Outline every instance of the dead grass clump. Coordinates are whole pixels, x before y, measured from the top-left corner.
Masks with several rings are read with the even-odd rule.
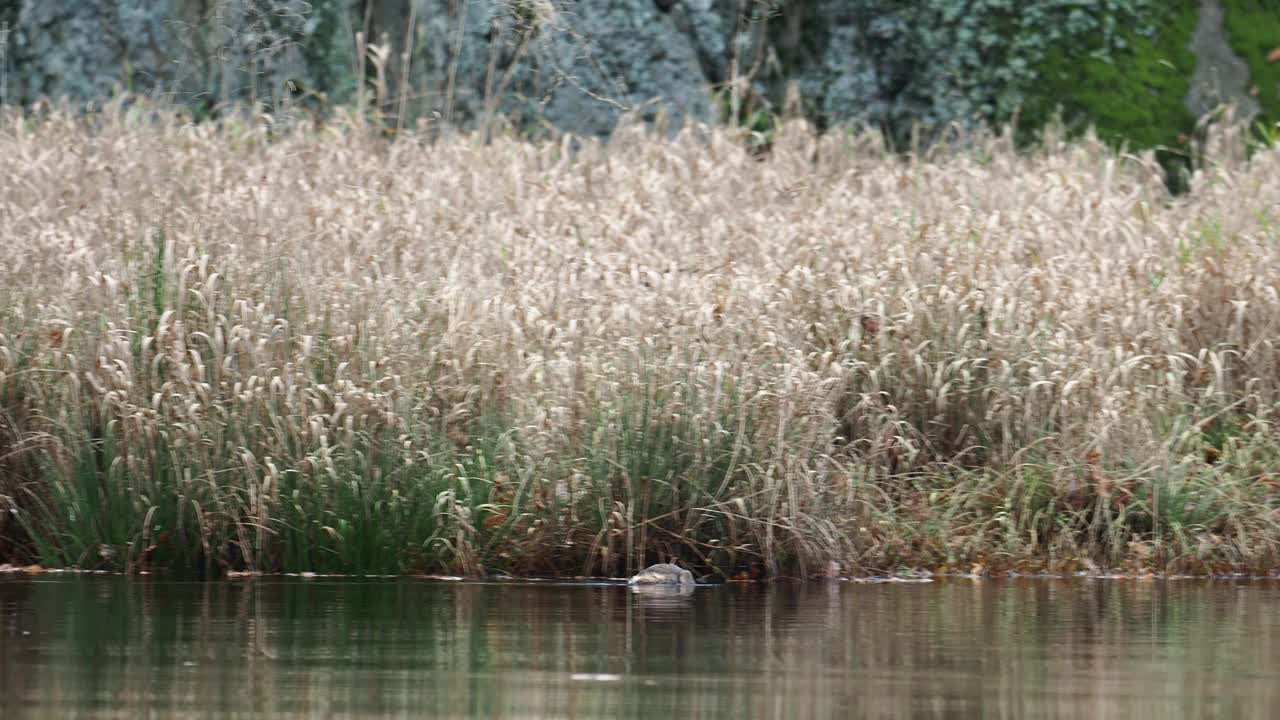
[[[44,563],[140,568],[161,565],[263,570],[487,571],[621,574],[672,556],[719,574],[810,574],[836,560],[855,572],[914,565],[998,568],[1151,567],[1195,571],[1270,567],[1280,535],[1277,431],[1280,153],[1215,154],[1186,197],[1169,198],[1150,157],[1117,156],[1091,139],[1030,154],[1013,152],[1005,138],[977,138],[918,160],[891,157],[874,137],[785,128],[763,162],[721,131],[692,130],[668,142],[625,127],[608,147],[589,141],[530,143],[511,138],[387,142],[340,128],[288,132],[171,122],[153,111],[115,108],[88,123],[63,115],[0,118],[0,235],[0,452],[21,450],[28,477],[0,485],[7,518],[0,533]]]

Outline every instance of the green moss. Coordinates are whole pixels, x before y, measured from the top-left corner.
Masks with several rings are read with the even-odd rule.
[[[1193,131],[1195,120],[1184,106],[1196,60],[1188,45],[1198,20],[1198,4],[1184,0],[1162,9],[1149,37],[1130,30],[1121,33],[1123,43],[1107,57],[1095,46],[1050,48],[1038,69],[1040,81],[1030,92],[1022,115],[1028,128],[1041,128],[1059,108],[1067,128],[1078,131],[1092,125],[1105,141],[1135,149],[1164,148],[1177,155],[1184,139]]]
[[[1280,120],[1280,62],[1268,62],[1267,55],[1280,46],[1280,0],[1224,0],[1226,29],[1232,49],[1246,61],[1257,100],[1261,106],[1260,127],[1273,129]]]

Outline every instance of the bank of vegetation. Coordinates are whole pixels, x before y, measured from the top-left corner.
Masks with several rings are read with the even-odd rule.
[[[1010,136],[969,136],[917,158],[892,154],[874,134],[811,133],[801,124],[781,125],[764,157],[731,131],[689,131],[670,141],[625,127],[610,142],[384,138],[341,124],[290,131],[233,121],[192,125],[172,114],[114,105],[94,116],[4,114],[0,127],[0,561],[114,570],[512,573],[616,576],[672,558],[710,576],[797,576],[922,568],[967,571],[1267,572],[1280,565],[1280,347],[1280,155],[1235,129],[1212,130],[1186,193],[1171,197],[1152,155],[1122,155],[1088,136],[1015,152]]]

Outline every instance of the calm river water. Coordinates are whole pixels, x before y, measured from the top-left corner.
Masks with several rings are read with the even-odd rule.
[[[544,584],[457,584],[408,580],[257,579],[196,584],[134,578],[40,576],[36,579],[0,578],[0,718],[113,717],[663,718],[1083,718],[1280,717],[1280,582],[950,581],[919,585],[822,584],[700,588],[690,596],[640,596],[623,587]]]

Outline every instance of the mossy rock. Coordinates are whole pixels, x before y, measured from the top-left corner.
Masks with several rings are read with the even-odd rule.
[[[1022,126],[1035,132],[1053,119],[1058,110],[1068,130],[1077,132],[1093,126],[1101,138],[1113,144],[1134,149],[1161,148],[1165,156],[1185,156],[1186,139],[1191,135],[1196,122],[1184,105],[1196,61],[1189,44],[1198,22],[1198,3],[1185,0],[1160,8],[1147,33],[1131,30],[1120,33],[1121,42],[1108,54],[1098,46],[1055,47],[1050,49],[1038,68],[1039,82],[1029,91],[1022,115]]]
[[[1265,129],[1273,142],[1276,136],[1276,125],[1280,120],[1280,61],[1268,61],[1268,56],[1280,47],[1280,0],[1223,0],[1226,28],[1231,47],[1248,65],[1252,91],[1262,109],[1254,127]]]

